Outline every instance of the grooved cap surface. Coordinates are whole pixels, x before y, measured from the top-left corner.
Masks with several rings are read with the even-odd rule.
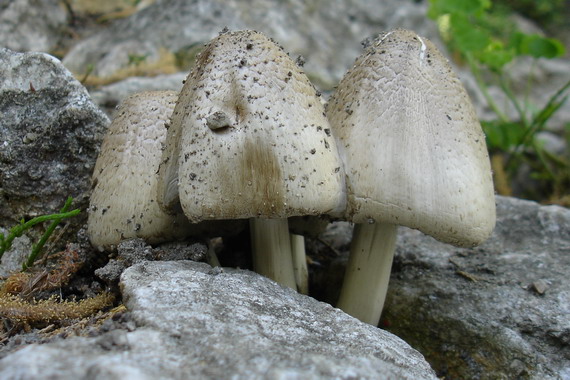
[[[348,203],[347,218],[357,223],[373,220],[416,228],[444,242],[462,246],[479,244],[489,236],[495,224],[495,202],[491,170],[483,132],[467,94],[445,58],[430,41],[407,30],[399,29],[381,35],[365,50],[342,80],[327,107],[327,113],[345,165]]]
[[[166,91],[137,93],[123,101],[105,137],[96,163],[92,180],[94,185],[90,201],[88,224],[88,233],[94,247],[109,248],[128,238],[140,237],[151,243],[177,239],[189,235],[190,225],[184,214],[170,215],[161,210],[157,201],[157,172],[161,156],[161,146],[166,136],[165,123],[172,112],[177,96],[176,92]]]
[[[343,194],[343,179],[341,163],[319,95],[304,73],[278,45],[260,33],[252,31],[222,33],[207,45],[198,58],[194,69],[187,79],[175,108],[167,138],[163,164],[160,169],[160,200],[167,206],[175,203],[178,197],[186,215],[194,222],[210,219],[229,219],[254,217],[281,218],[296,215],[312,215],[325,213],[340,207]]]

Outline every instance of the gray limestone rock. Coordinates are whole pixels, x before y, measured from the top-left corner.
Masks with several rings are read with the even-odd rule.
[[[406,27],[432,39],[438,39],[436,26],[425,18],[426,4],[411,1],[389,0],[384,1],[354,0],[307,1],[289,0],[280,1],[250,0],[158,0],[154,4],[126,19],[117,21],[109,28],[86,39],[74,47],[64,59],[64,63],[72,72],[84,73],[89,64],[94,64],[93,75],[108,76],[129,64],[129,55],[147,56],[147,60],[157,59],[161,47],[176,53],[183,52],[210,40],[226,26],[231,30],[254,29],[264,33],[278,41],[293,57],[301,55],[307,59],[305,70],[314,83],[322,89],[332,88],[361,52],[360,41],[379,32],[397,27]]]
[[[268,0],[157,0],[155,3],[125,19],[118,20],[105,29],[85,39],[72,48],[64,59],[64,63],[73,72],[83,74],[93,67],[92,74],[107,77],[132,64],[132,57],[143,57],[149,62],[159,59],[161,49],[173,53],[178,57],[194,56],[197,50],[225,27],[232,29],[256,29],[275,39],[294,57],[302,56],[307,60],[304,69],[314,84],[322,91],[331,90],[362,51],[360,42],[381,32],[399,27],[411,29],[429,39],[446,52],[435,23],[426,16],[427,2],[390,0],[332,0],[328,1]],[[542,107],[567,79],[570,64],[567,59],[545,60],[523,59],[509,65],[505,71],[522,103],[531,102],[533,109]],[[97,93],[98,104],[112,104],[121,99],[124,91],[137,87],[143,89],[177,89],[165,86],[160,79],[134,79],[116,86],[112,85]],[[497,118],[468,68],[455,67],[473,102],[481,120],[492,120]],[[516,120],[519,116],[496,84],[488,88],[492,96],[508,115]],[[550,119],[548,128],[561,132],[570,114],[569,101]],[[529,78],[532,78],[532,90],[527,100]]]
[[[0,46],[17,51],[39,51],[48,52],[55,46],[62,36],[62,31],[66,25],[68,15],[61,2],[57,0],[0,0]]]
[[[9,227],[24,217],[31,217],[59,211],[69,195],[75,198],[74,207],[86,206],[90,185],[90,179],[102,136],[109,122],[108,118],[93,104],[86,90],[56,58],[43,53],[17,53],[7,49],[0,49],[0,225]]]
[[[180,91],[188,74],[186,71],[180,73],[160,75],[153,77],[130,77],[121,81],[104,86],[91,92],[91,96],[94,102],[111,114],[117,105],[124,99],[139,92],[150,91],[156,91],[167,90]]]
[[[56,377],[60,379],[95,378],[118,379],[330,379],[334,378],[435,379],[435,375],[421,355],[392,334],[362,323],[327,305],[283,287],[259,275],[247,271],[214,269],[206,264],[187,261],[171,262],[143,262],[127,269],[121,279],[124,300],[138,326],[134,331],[115,330],[96,338],[73,338],[43,345],[31,345],[0,359],[0,377],[33,379]]]
[[[166,261],[185,260],[204,261],[206,257],[208,249],[206,245],[200,243],[180,242],[174,242],[164,243],[153,249],[150,245],[147,245],[143,239],[137,238],[121,241],[117,247],[117,254],[103,267],[95,270],[95,275],[108,284],[113,285],[117,284],[123,271],[127,268],[140,262],[157,260]]]
[[[390,0],[332,0],[328,1],[268,0],[157,0],[155,3],[125,19],[118,20],[109,27],[85,39],[72,48],[64,59],[65,65],[73,72],[83,74],[93,68],[92,74],[107,77],[132,63],[132,57],[143,57],[150,62],[157,60],[162,49],[180,56],[194,55],[201,45],[210,40],[225,27],[232,29],[256,29],[277,40],[294,57],[301,55],[306,59],[305,70],[314,84],[322,91],[331,90],[362,51],[360,42],[381,32],[399,27],[411,29],[429,39],[446,52],[434,22],[426,17],[427,2]],[[507,66],[505,72],[523,104],[530,102],[532,109],[544,106],[550,97],[567,81],[570,64],[567,59],[545,60],[521,59]],[[481,120],[492,120],[497,118],[468,68],[455,67],[473,102]],[[497,84],[489,87],[491,95],[510,117],[516,120],[519,116]],[[566,102],[550,120],[547,127],[561,132],[570,114],[570,102]],[[167,89],[159,82],[135,80],[120,86],[141,86],[148,89]],[[123,98],[118,94],[109,94],[114,86],[96,95],[112,102]],[[527,99],[529,77],[533,87]],[[536,31],[522,28],[531,34]]]
[[[0,279],[8,277],[11,273],[21,271],[22,267],[22,263],[26,260],[32,249],[32,243],[26,235],[23,235],[14,239],[12,243],[11,248],[4,253],[0,261]],[[7,237],[9,233],[9,228],[4,229],[0,227],[0,233]]]
[[[570,210],[556,206],[542,206],[533,202],[498,196],[497,201],[497,225],[491,238],[481,246],[471,249],[458,248],[441,243],[417,231],[404,228],[400,229],[387,300],[381,324],[423,353],[439,375],[451,379],[469,378],[570,379],[570,248]],[[336,226],[335,239],[350,234],[350,226]],[[340,280],[328,278],[327,282],[331,288],[338,288]]]

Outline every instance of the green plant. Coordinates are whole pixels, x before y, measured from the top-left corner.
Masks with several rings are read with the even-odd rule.
[[[136,54],[128,54],[128,65],[130,66],[132,65],[137,66],[141,64],[146,61],[149,55],[149,54],[144,55]]]
[[[548,30],[552,30],[563,25],[569,13],[567,7],[567,0],[497,0],[497,4],[507,7],[531,19]]]
[[[508,177],[505,183],[512,177],[523,162],[531,168],[533,178],[549,182],[548,196],[562,197],[570,178],[570,165],[566,157],[561,157],[547,151],[536,137],[538,133],[544,130],[548,122],[568,98],[570,91],[570,79],[557,91],[541,109],[529,102],[529,95],[532,90],[532,71],[537,59],[561,57],[565,52],[564,47],[558,40],[534,34],[521,33],[506,15],[504,8],[496,9],[490,0],[430,0],[428,16],[436,21],[443,38],[458,58],[469,66],[487,103],[496,115],[496,119],[482,121],[482,125],[487,137],[487,143],[491,154],[501,155],[502,159],[492,161],[496,164],[500,163],[502,167],[494,167],[496,176],[502,173]],[[522,98],[507,74],[507,64],[523,56],[531,56],[535,61],[528,74],[524,93]],[[501,89],[509,105],[516,111],[516,118],[510,118],[507,110],[489,91],[490,85],[495,85]],[[498,190],[503,193],[508,193],[510,189],[501,189],[498,185]]]
[[[31,327],[40,328],[49,325],[67,326],[75,321],[92,316],[104,309],[111,307],[115,299],[115,294],[107,291],[88,298],[77,300],[75,293],[72,299],[65,299],[62,295],[62,287],[69,284],[70,279],[77,274],[85,263],[85,255],[81,254],[77,244],[68,244],[65,250],[50,255],[50,264],[40,268],[36,267],[26,271],[12,273],[6,280],[0,283],[0,318],[5,322],[0,329],[0,340],[2,335],[6,336],[13,335],[22,330],[28,331]],[[9,249],[14,239],[36,224],[48,221],[52,221],[37,244],[33,245],[32,252],[23,265],[24,269],[31,267],[57,225],[62,219],[71,217],[80,213],[79,209],[68,211],[74,198],[69,197],[58,214],[39,216],[26,222],[22,221],[17,225],[11,228],[7,236],[0,234],[0,256]]]
[[[39,243],[33,245],[32,251],[25,262],[23,264],[23,271],[32,265],[41,251],[43,247],[61,220],[78,215],[80,212],[79,208],[68,212],[68,210],[74,198],[68,197],[60,213],[40,216],[32,219],[26,222],[22,219],[19,224],[11,228],[6,236],[0,232],[0,259],[3,255],[10,248],[14,239],[21,236],[27,230],[37,224],[47,221],[53,221],[46,230],[38,242]]]

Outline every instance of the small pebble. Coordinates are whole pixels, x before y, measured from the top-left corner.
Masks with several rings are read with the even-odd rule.
[[[539,294],[539,295],[543,295],[549,287],[549,286],[546,281],[541,279],[542,280],[538,280],[532,283],[529,288]]]

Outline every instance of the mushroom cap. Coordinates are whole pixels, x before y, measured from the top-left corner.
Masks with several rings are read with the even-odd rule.
[[[297,215],[313,215],[325,213],[342,207],[344,184],[340,158],[318,92],[295,62],[272,40],[255,31],[239,31],[220,34],[208,44],[199,56],[193,71],[186,80],[173,114],[159,175],[159,199],[167,209],[179,200],[187,217],[194,222],[211,219],[227,219],[256,217],[281,218]]]
[[[460,246],[478,245],[489,236],[495,224],[495,199],[490,164],[483,133],[468,95],[445,58],[430,41],[411,31],[399,29],[381,35],[367,48],[344,77],[327,105],[327,112],[344,164],[347,186],[347,201],[346,218],[357,223],[378,221],[415,228],[441,241]]]
[[[93,186],[88,215],[88,234],[93,245],[101,249],[110,249],[124,239],[138,237],[145,239],[149,244],[178,239],[188,235],[191,229],[189,221],[182,213],[171,215],[166,213],[159,206],[157,200],[157,179],[156,174],[161,160],[161,148],[166,136],[165,124],[172,112],[178,94],[171,91],[157,91],[136,94],[124,100],[117,110],[117,115],[110,125],[101,147],[92,178]]]

